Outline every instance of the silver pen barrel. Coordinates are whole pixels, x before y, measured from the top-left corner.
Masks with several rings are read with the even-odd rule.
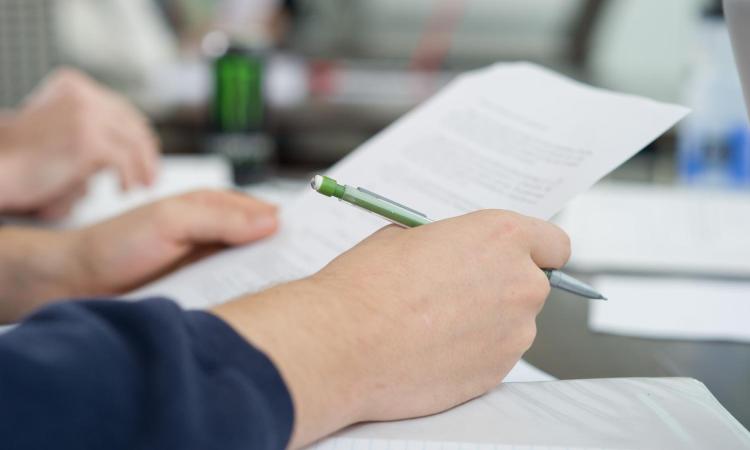
[[[607,298],[590,286],[558,270],[543,269],[552,287],[590,299],[596,299],[607,300]]]

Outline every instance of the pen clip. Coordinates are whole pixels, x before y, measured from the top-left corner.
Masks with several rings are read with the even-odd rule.
[[[425,214],[408,207],[404,205],[389,199],[366,189],[361,187],[357,187],[356,189],[381,200],[409,211],[422,217],[427,218]]]

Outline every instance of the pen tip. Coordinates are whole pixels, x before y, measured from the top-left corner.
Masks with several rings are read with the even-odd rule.
[[[608,298],[602,295],[601,296],[600,294],[599,299],[606,301],[608,301]]]

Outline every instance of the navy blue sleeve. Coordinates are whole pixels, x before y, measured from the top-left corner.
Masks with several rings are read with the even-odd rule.
[[[291,398],[281,376],[268,358],[250,345],[222,320],[206,312],[181,310],[173,301],[153,299],[134,303],[99,300],[61,303],[41,310],[10,331],[0,335],[0,447],[11,449],[184,449],[281,449],[287,445],[292,428],[293,410]]]

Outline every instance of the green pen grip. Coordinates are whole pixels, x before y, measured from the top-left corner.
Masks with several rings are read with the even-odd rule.
[[[316,176],[311,183],[313,189],[322,194],[330,197],[334,197],[375,214],[398,225],[406,227],[415,227],[426,224],[432,221],[416,211],[363,189],[337,183],[334,179],[322,176]]]
[[[430,223],[430,220],[410,210],[390,202],[361,189],[356,188],[346,185],[341,200],[362,208],[384,218],[398,225],[411,228]]]

